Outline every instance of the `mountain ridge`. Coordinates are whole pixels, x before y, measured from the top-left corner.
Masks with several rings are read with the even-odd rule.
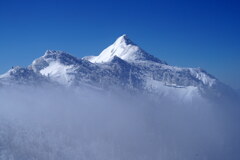
[[[47,50],[43,56],[34,60],[27,68],[14,68],[0,76],[0,83],[5,84],[9,83],[24,84],[28,84],[28,81],[39,83],[38,81],[50,83],[57,83],[64,86],[75,86],[88,85],[103,89],[108,89],[118,87],[120,88],[159,95],[170,95],[176,93],[182,97],[186,97],[191,99],[192,94],[199,96],[207,90],[215,88],[222,85],[221,82],[201,68],[183,68],[169,65],[165,62],[144,51],[125,35],[123,35],[117,39],[114,43],[105,49],[97,56],[78,58],[71,55],[63,51]],[[222,92],[220,88],[216,94],[217,95]]]

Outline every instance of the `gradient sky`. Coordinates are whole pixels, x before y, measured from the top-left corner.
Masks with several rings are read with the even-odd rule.
[[[62,50],[80,58],[87,55],[98,55],[102,50],[115,41],[115,39],[123,34],[127,34],[132,40],[148,52],[156,56],[172,65],[187,67],[201,67],[222,81],[234,88],[240,88],[240,2],[229,0],[222,1],[218,0],[141,0],[136,1],[126,0],[117,1],[109,0],[96,1],[90,0],[0,0],[0,73],[5,73],[10,67],[18,65],[23,66],[27,66],[36,58],[42,56],[47,49],[58,50]]]

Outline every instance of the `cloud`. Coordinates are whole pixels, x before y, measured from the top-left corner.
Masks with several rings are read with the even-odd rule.
[[[172,98],[156,99],[142,95],[136,95],[120,91],[113,92],[99,91],[80,88],[53,88],[49,87],[41,88],[19,87],[14,89],[2,88],[0,92],[0,159],[22,159],[26,160],[35,159],[72,159],[85,159],[89,160],[96,159],[100,160],[111,159],[117,160],[128,159],[134,160],[177,159],[185,159],[189,160],[196,159],[239,159],[239,127],[237,124],[239,120],[238,116],[239,110],[232,106],[225,106],[213,105],[206,101],[202,101],[198,100],[187,103],[173,102]]]

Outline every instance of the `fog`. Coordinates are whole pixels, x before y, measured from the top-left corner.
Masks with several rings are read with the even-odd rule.
[[[75,160],[158,160],[213,160],[240,159],[239,147],[240,143],[239,114],[238,103],[234,103],[221,105],[205,100],[194,99],[190,102],[174,101],[174,97],[164,98],[154,98],[143,95],[130,94],[123,91],[111,91],[92,90],[81,88],[60,88],[46,87],[40,88],[22,87],[14,88],[0,88],[0,160],[64,160],[68,159]]]

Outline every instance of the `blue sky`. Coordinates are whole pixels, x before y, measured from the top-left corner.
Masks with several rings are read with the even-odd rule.
[[[116,38],[125,33],[137,44],[150,53],[170,63],[168,64],[186,67],[201,67],[222,81],[230,85],[234,88],[240,88],[240,2],[229,0],[203,0],[199,1],[187,0],[142,0],[137,1],[125,0],[118,1],[108,0],[97,1],[89,0],[22,0],[0,0],[0,73],[3,73],[14,65],[27,66],[36,58],[42,56],[47,49],[60,50],[66,51],[77,57],[82,57],[88,55],[97,55],[106,47],[112,43]]]

